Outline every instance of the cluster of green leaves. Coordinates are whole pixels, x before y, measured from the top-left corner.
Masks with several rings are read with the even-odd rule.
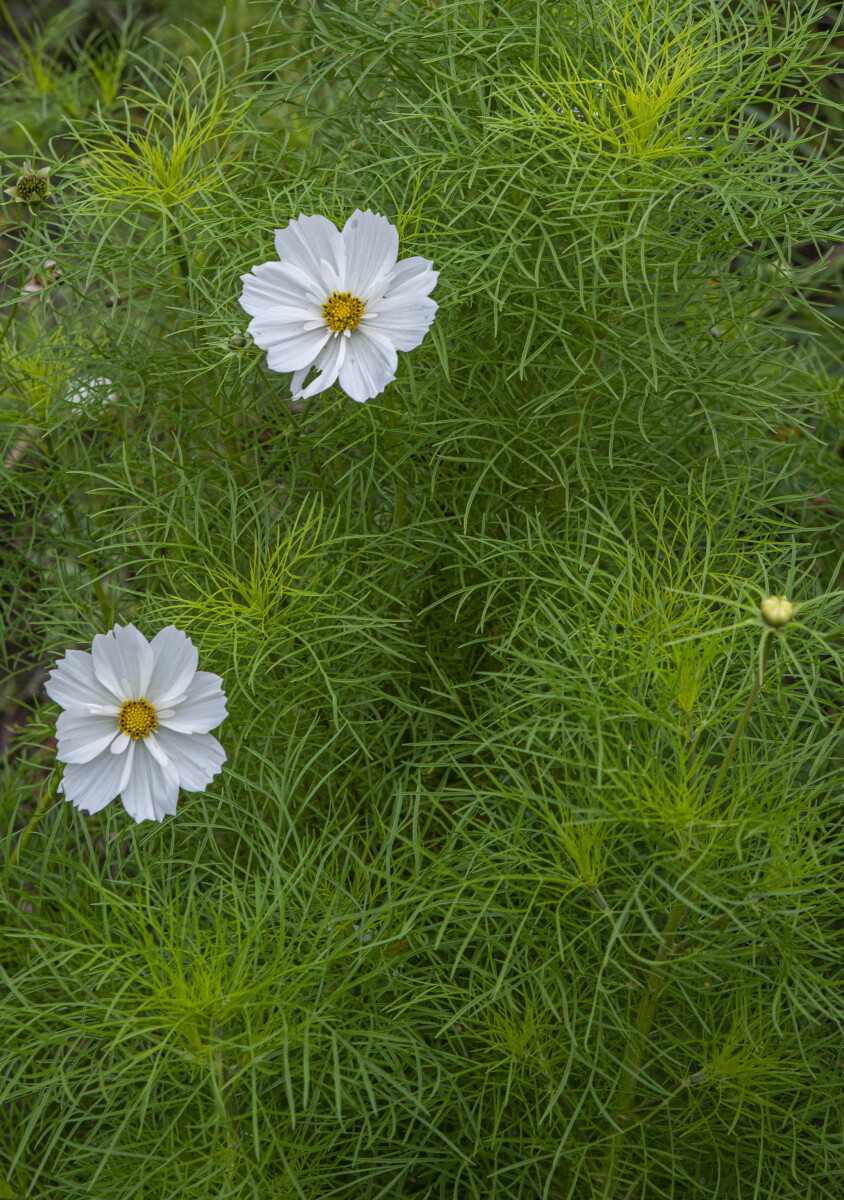
[[[53,163],[48,201],[8,209],[2,335],[0,598],[10,687],[119,620],[151,635],[170,622],[189,633],[229,696],[224,773],[159,826],[132,826],[118,801],[91,818],[58,800],[12,854],[52,776],[55,705],[36,692],[6,757],[0,792],[5,867],[0,878],[0,1197],[510,1200],[839,1199],[842,1185],[841,694],[839,329],[826,309],[830,250],[843,240],[834,110],[823,83],[840,51],[818,5],[503,0],[303,0],[266,7],[251,28],[243,5],[229,5],[221,26],[152,47],[127,23],[116,90],[72,110],[62,98],[86,55],[33,107],[22,63],[7,85],[35,167]],[[273,256],[272,231],[304,212],[343,220],[368,206],[399,226],[402,256],[425,255],[439,272],[437,321],[382,396],[358,406],[335,389],[302,406],[245,335],[238,275]],[[759,622],[758,601],[772,592],[800,601],[797,620],[775,636]],[[736,750],[732,743],[763,660],[766,674]]]

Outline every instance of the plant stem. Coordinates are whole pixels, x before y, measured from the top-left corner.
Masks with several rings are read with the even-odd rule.
[[[671,907],[663,934],[662,944],[646,980],[636,1019],[634,1032],[627,1045],[622,1068],[623,1076],[616,1102],[616,1121],[623,1127],[616,1130],[611,1139],[602,1164],[601,1175],[607,1186],[604,1193],[609,1199],[612,1195],[610,1189],[612,1185],[624,1140],[624,1127],[629,1121],[645,1044],[657,1011],[661,990],[667,978],[662,966],[672,953],[676,936],[686,910],[685,901],[678,896]]]
[[[100,606],[105,630],[109,629],[112,623],[112,612],[100,580],[94,568],[84,557],[84,553],[79,556],[89,575],[92,587]],[[83,543],[83,537],[79,521],[69,496],[65,496],[62,503],[66,514],[71,525],[75,536],[78,542]]]
[[[40,800],[35,811],[20,837],[17,844],[10,854],[7,869],[13,869],[19,864],[20,858],[33,834],[38,823],[55,797],[62,774],[60,770],[54,770],[52,778]]]
[[[261,364],[257,362],[256,367],[258,372],[265,385],[270,396],[277,397],[277,393]],[[297,434],[300,430],[300,424],[293,415],[287,402],[281,400],[280,405],[285,416],[291,423]]]
[[[89,576],[93,590],[100,606],[105,630],[110,628],[113,617],[112,608],[108,601],[104,590],[95,570],[85,557],[83,552],[78,556]],[[85,541],[77,515],[73,507],[69,492],[60,488],[58,497],[78,544],[83,545]],[[43,439],[47,449],[50,461],[55,461],[56,455],[51,436],[46,432]]]
[[[7,318],[0,333],[0,342],[4,341],[15,317],[20,303],[20,296],[24,283],[25,268],[22,265],[19,275],[14,302],[11,307]]]
[[[7,317],[0,332],[0,343],[4,342],[16,315],[20,304],[24,285],[26,269],[24,261],[22,262],[19,273],[13,302]],[[35,212],[28,210],[33,219],[33,225],[35,218]],[[25,206],[19,204],[19,210]]]
[[[227,1066],[224,1054],[220,1049],[216,1049],[213,1053],[218,1079],[218,1088],[223,1101],[223,1109],[228,1127],[231,1147],[239,1146],[241,1141],[240,1131],[239,1112],[236,1099],[231,1092],[230,1083],[232,1076],[232,1071]],[[213,1031],[214,1042],[219,1042],[221,1038],[217,1022],[214,1022]]]
[[[31,68],[34,75],[39,76],[37,61],[31,49],[21,34],[8,9],[5,0],[0,0],[0,10],[14,38]]]
[[[774,637],[773,631],[769,631],[765,635],[766,639],[762,651],[762,657],[759,671],[749,694],[747,702],[724,758],[712,788],[710,798],[714,797],[719,789],[745,727],[763,681],[765,668]]]
[[[614,928],[616,939],[629,956],[633,962],[637,962],[637,956],[630,945],[624,934],[619,931],[617,919],[599,888],[595,885],[586,888],[587,892],[591,897],[600,911],[609,919]]]
[[[175,244],[177,265],[182,284],[186,294],[190,299],[190,272],[188,258],[187,247],[174,213],[168,210],[168,216],[171,235]]]
[[[633,1033],[626,1047],[622,1068],[622,1078],[616,1099],[615,1120],[618,1127],[613,1133],[602,1163],[601,1176],[605,1184],[604,1195],[608,1200],[613,1200],[612,1188],[625,1136],[625,1127],[631,1119],[633,1103],[645,1046],[658,1008],[660,997],[668,976],[665,963],[673,955],[677,935],[687,911],[685,900],[678,894],[673,903],[663,930],[660,949],[645,982]],[[765,668],[773,640],[773,632],[769,630],[765,635],[760,666],[738,724],[727,750],[710,794],[710,799],[717,794],[746,725],[763,681]]]
[[[397,470],[395,483],[396,493],[396,523],[399,530],[404,529],[406,524],[406,491],[404,478],[401,473]],[[388,391],[385,396],[385,402],[391,434],[391,438],[394,448],[401,449],[401,438],[399,437],[397,419],[390,393]]]

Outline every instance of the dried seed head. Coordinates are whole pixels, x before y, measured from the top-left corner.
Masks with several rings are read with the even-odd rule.
[[[28,162],[24,164],[23,172],[12,187],[7,187],[4,192],[14,200],[33,206],[37,206],[49,196],[51,191],[48,178],[50,168],[46,167],[35,171]]]

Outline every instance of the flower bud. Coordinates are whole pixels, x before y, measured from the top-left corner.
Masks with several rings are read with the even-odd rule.
[[[781,628],[787,625],[794,615],[794,605],[784,596],[771,595],[762,600],[760,607],[762,617],[766,624],[774,628]]]

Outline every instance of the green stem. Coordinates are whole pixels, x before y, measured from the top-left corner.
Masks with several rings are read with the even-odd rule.
[[[84,549],[79,557],[87,572],[95,595],[100,605],[105,631],[111,627],[113,620],[112,608],[107,599],[105,592],[94,568],[86,558]],[[67,491],[61,490],[58,498],[79,546],[84,546],[85,541],[77,515],[73,507],[70,495]],[[50,461],[55,462],[56,454],[50,434],[45,432],[44,439]]]
[[[9,11],[7,6],[4,0],[0,0],[0,10],[14,38],[31,68],[36,76],[40,74],[36,60],[30,48],[21,34]]]
[[[22,263],[19,273],[15,296],[12,306],[0,332],[0,343],[4,342],[18,310],[21,301],[25,278],[26,268],[24,263]],[[34,221],[34,212],[31,210],[27,210],[32,215]]]
[[[405,529],[406,524],[406,491],[404,478],[397,470],[395,483],[396,493],[396,523],[399,530]],[[402,443],[398,433],[398,425],[391,394],[387,392],[385,396],[385,402],[393,447],[400,451]]]
[[[724,758],[712,788],[710,799],[717,794],[748,720],[756,698],[763,682],[765,668],[774,637],[773,631],[769,631],[765,634],[766,639],[762,650],[760,669],[752,687],[745,707]]]
[[[179,273],[181,277],[185,292],[189,295],[190,287],[190,272],[188,260],[187,247],[174,214],[168,210],[168,216],[172,238],[176,247],[176,257]]]
[[[622,1068],[622,1078],[616,1101],[616,1121],[619,1126],[612,1136],[602,1164],[601,1175],[606,1182],[605,1195],[609,1198],[625,1135],[625,1127],[629,1122],[644,1049],[658,1007],[661,991],[667,978],[662,966],[672,953],[676,936],[687,907],[682,897],[677,897],[672,905],[663,933],[662,944],[646,980],[636,1019],[634,1032],[627,1045]]]
[[[667,961],[674,952],[677,935],[687,912],[685,900],[678,894],[671,908],[662,935],[662,944],[645,983],[635,1022],[635,1028],[626,1048],[622,1068],[622,1078],[616,1099],[615,1112],[616,1128],[612,1136],[602,1163],[601,1176],[605,1184],[604,1193],[608,1200],[612,1199],[612,1189],[623,1146],[626,1128],[632,1118],[632,1109],[645,1046],[657,1011],[662,991],[668,978]],[[773,632],[769,630],[765,636],[759,669],[734,735],[726,752],[711,792],[711,798],[717,794],[747,723],[755,701],[763,682],[765,668],[773,640]]]
[[[20,302],[20,298],[24,283],[25,268],[22,265],[19,275],[15,299],[11,307],[7,318],[0,333],[0,343],[4,341],[8,333],[10,327],[16,315]]]
[[[217,1085],[219,1094],[223,1101],[223,1109],[230,1136],[235,1146],[239,1145],[241,1141],[238,1105],[230,1087],[232,1072],[227,1066],[224,1054],[220,1049],[216,1049],[213,1053],[217,1074]],[[221,1037],[216,1021],[214,1025],[213,1035],[215,1042],[219,1042]]]
[[[297,421],[286,402],[282,400],[281,407],[286,417],[291,423],[295,431],[298,433],[300,429],[300,422]],[[256,364],[257,370],[271,396],[276,395],[276,390],[269,379],[262,365]]]
[[[33,815],[21,835],[9,858],[7,869],[13,869],[18,866],[21,856],[32,836],[37,825],[52,802],[55,798],[62,774],[60,770],[54,770],[53,776],[39,802]]]
[[[112,622],[112,612],[103,588],[95,570],[85,557],[85,550],[79,557],[86,569],[94,592],[100,605],[105,629],[110,629]],[[82,531],[70,497],[66,495],[62,500],[63,508],[77,540],[80,544],[84,543]]]
[[[193,301],[191,278],[187,243],[179,227],[175,214],[168,210],[170,234],[176,249],[177,266],[186,298],[189,304]],[[225,418],[223,392],[220,388],[218,417],[221,432],[228,455],[229,461],[238,483],[242,486],[246,486],[247,480],[245,470],[240,461],[240,447],[238,443],[236,423],[233,419],[230,432],[224,433]],[[189,321],[188,327],[189,331],[188,339],[194,346],[198,340],[195,322]]]
[[[594,885],[586,888],[587,893],[591,896],[597,907],[610,921],[614,928],[616,939],[634,963],[638,961],[637,956],[625,936],[618,928],[618,920],[598,887]]]

